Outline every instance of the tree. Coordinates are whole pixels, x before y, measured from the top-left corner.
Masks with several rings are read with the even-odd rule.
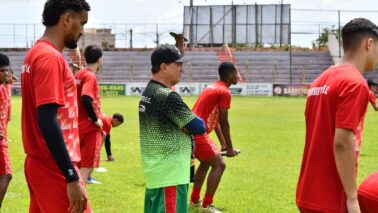
[[[325,47],[327,45],[328,39],[328,35],[330,34],[334,34],[339,41],[340,36],[339,35],[339,30],[334,27],[336,26],[332,26],[330,27],[322,28],[322,31],[318,38],[314,41],[313,40],[312,45],[314,49],[317,48]]]

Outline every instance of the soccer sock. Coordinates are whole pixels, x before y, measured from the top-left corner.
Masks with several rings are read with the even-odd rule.
[[[191,196],[191,201],[195,203],[198,203],[200,198],[200,189],[193,187],[192,193]]]
[[[213,203],[213,196],[207,193],[206,193],[204,198],[203,201],[202,206],[203,208],[207,208],[208,206],[209,205]]]

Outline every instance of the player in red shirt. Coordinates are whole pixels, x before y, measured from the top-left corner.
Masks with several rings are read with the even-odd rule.
[[[122,114],[118,113],[116,113],[111,117],[104,114],[103,115],[102,119],[103,123],[104,139],[105,147],[107,155],[108,161],[113,161],[115,160],[113,156],[112,157],[111,149],[110,132],[111,128],[120,126],[124,121]]]
[[[9,80],[10,66],[9,58],[4,54],[0,54],[0,208],[9,184],[12,178],[12,174],[10,161],[8,152],[7,139],[7,124],[9,120],[10,110],[10,101],[9,90],[6,84],[7,84]]]
[[[306,139],[300,174],[296,194],[296,202],[300,212],[319,212],[342,213],[347,212],[351,213],[360,212],[357,196],[356,175],[355,171],[356,159],[354,140],[358,127],[362,127],[363,121],[367,108],[369,94],[367,84],[360,72],[374,70],[378,60],[378,27],[367,19],[360,18],[349,21],[342,29],[342,37],[344,53],[341,63],[326,70],[311,84],[308,94],[305,113],[306,129]]]
[[[376,171],[368,176],[360,185],[358,189],[358,200],[361,208],[361,212],[364,213],[373,213],[378,212],[378,172]]]
[[[77,85],[79,117],[79,126],[80,142],[81,158],[80,169],[81,175],[84,180],[87,180],[95,167],[99,167],[100,156],[100,152],[102,145],[103,128],[102,118],[102,114],[100,110],[100,91],[98,85],[96,74],[99,70],[102,64],[102,52],[101,48],[95,45],[90,45],[85,48],[85,53],[84,53],[87,65],[86,68],[82,69],[75,74],[76,83]]]
[[[360,153],[360,149],[362,140],[362,135],[363,123],[365,122],[361,122],[361,126],[358,127],[357,130],[355,137],[355,142],[356,160],[356,175],[358,170],[358,165]],[[367,82],[369,89],[369,101],[371,105],[374,109],[376,111],[378,110],[378,106],[376,102],[376,100],[375,93],[377,84],[373,81],[371,80],[367,80]]]
[[[211,205],[213,202],[213,198],[218,186],[225,168],[225,163],[217,147],[208,135],[214,130],[222,144],[226,144],[227,156],[232,157],[236,156],[236,152],[233,148],[230,133],[230,128],[228,120],[228,109],[230,109],[231,97],[231,93],[228,88],[233,84],[236,84],[238,79],[236,66],[230,62],[225,62],[220,65],[218,69],[220,80],[215,82],[204,89],[198,98],[193,108],[193,113],[205,121],[206,127],[206,133],[202,135],[194,136],[194,156],[201,161],[195,175],[195,180],[191,197],[191,201],[190,205],[193,207],[199,207],[208,212],[219,212],[216,208]],[[206,193],[202,203],[202,207],[200,207],[200,192],[208,171],[211,166],[211,169],[207,179]]]
[[[375,94],[376,90],[376,88],[378,84],[373,81],[369,79],[368,81],[367,79],[367,83],[369,88],[369,101],[375,111],[378,111],[378,106],[376,100]]]
[[[80,147],[79,140],[76,89],[74,76],[68,65],[62,52],[65,47],[73,49],[77,47],[77,42],[83,33],[83,26],[87,23],[90,7],[85,0],[49,0],[45,3],[42,15],[45,30],[43,36],[28,52],[23,64],[21,77],[22,103],[22,136],[24,149],[26,154],[25,167],[25,174],[30,194],[30,203],[29,212],[87,212],[91,211],[88,204],[84,183],[80,177],[77,165],[80,161]]]
[[[370,174],[361,184],[358,189],[358,198],[361,209],[361,212],[370,213],[378,212],[378,172],[373,172],[375,173]],[[378,111],[378,107],[376,101],[375,95],[377,83],[369,79],[367,82],[369,89],[369,101],[375,111]],[[361,143],[359,143],[358,143],[356,147],[356,153],[357,163],[359,156]],[[358,142],[361,142],[361,140],[358,140]],[[356,138],[358,138],[357,135]]]

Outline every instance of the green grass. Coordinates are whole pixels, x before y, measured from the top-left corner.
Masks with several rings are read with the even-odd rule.
[[[304,125],[304,98],[252,97],[233,97],[230,113],[231,134],[234,146],[241,149],[242,153],[235,158],[225,159],[227,167],[216,195],[214,205],[226,212],[234,213],[245,212],[296,212],[295,199],[295,190],[302,156],[305,130]],[[102,102],[102,108],[105,113],[122,112],[126,119],[125,124],[112,130],[112,149],[116,162],[101,162],[101,166],[107,168],[108,173],[94,173],[94,178],[104,183],[100,185],[87,185],[88,193],[92,208],[96,213],[121,212],[143,212],[144,193],[145,187],[141,168],[139,144],[138,107],[139,97],[103,97]],[[29,195],[24,176],[23,165],[25,156],[22,147],[20,121],[20,112],[21,98],[13,97],[13,103],[12,120],[9,125],[9,136],[11,140],[9,147],[13,170],[13,178],[2,206],[2,212],[28,212]],[[369,111],[366,119],[360,163],[359,174],[359,182],[370,173],[378,168],[378,153],[376,124],[378,120],[378,114],[371,110],[369,105]],[[195,97],[183,98],[190,107],[195,103]],[[105,152],[103,148],[102,153],[102,159],[105,159]],[[212,137],[216,138],[213,133]]]

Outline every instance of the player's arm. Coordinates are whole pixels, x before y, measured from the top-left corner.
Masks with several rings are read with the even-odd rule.
[[[111,150],[111,145],[110,134],[108,135],[106,135],[104,140],[105,146],[105,148],[107,156],[111,156],[112,155]]]
[[[228,119],[228,109],[220,108],[219,111],[219,123],[221,130],[222,133],[226,143],[227,148],[227,156],[229,157],[233,157],[236,155],[236,151],[233,148],[233,147],[230,134],[230,127]]]
[[[217,136],[219,141],[221,144],[221,149],[222,151],[227,149],[227,145],[225,140],[221,129],[220,124],[216,125],[216,126],[214,130]]]
[[[376,103],[371,103],[372,106],[375,111],[378,111],[378,104]]]
[[[43,135],[48,148],[50,151],[60,170],[68,183],[78,181],[79,177],[73,165],[69,156],[65,142],[63,137],[62,132],[57,119],[57,115],[58,105],[56,104],[45,104],[47,105],[42,105],[38,107],[38,125]]]
[[[58,104],[47,104],[39,106],[37,110],[38,116],[38,125],[47,145],[48,148],[55,162],[57,163],[58,167],[65,178],[67,183],[67,194],[70,200],[70,209],[75,209],[79,211],[86,209],[87,198],[85,190],[79,181],[79,177],[75,169],[69,156],[68,152],[62,133],[60,126],[57,119]]]
[[[205,133],[206,131],[206,129],[204,121],[200,118],[196,116],[193,120],[188,123],[184,128],[184,131],[186,131],[191,135],[200,135]]]
[[[341,128],[336,128],[334,138],[334,152],[336,165],[339,176],[345,192],[347,197],[347,203],[348,209],[352,208],[358,210],[355,212],[359,212],[358,202],[357,197],[357,188],[355,170],[355,164],[356,158],[355,153],[354,138],[354,134],[352,130]]]
[[[98,119],[98,118],[95,112],[93,105],[93,100],[90,96],[84,95],[81,96],[81,100],[83,104],[83,105],[88,116],[98,127],[102,128],[103,124],[101,119]]]

